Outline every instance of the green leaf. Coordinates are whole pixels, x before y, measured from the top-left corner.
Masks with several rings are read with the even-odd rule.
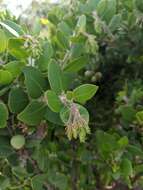
[[[13,79],[13,78],[12,74],[8,71],[4,70],[0,70],[0,85],[6,85],[11,83]]]
[[[0,53],[4,52],[5,51],[7,47],[7,43],[8,41],[6,36],[3,30],[1,28],[0,30]]]
[[[128,143],[129,145],[129,141],[127,137],[125,136],[123,137],[118,140],[118,145],[119,143],[120,148],[124,148],[127,147]]]
[[[78,59],[85,51],[85,42],[83,43],[79,42],[81,43],[77,43],[73,44],[70,50],[71,54],[71,59],[75,60],[77,58]]]
[[[92,12],[94,9],[96,9],[97,6],[100,1],[101,0],[88,0],[88,5],[90,8]]]
[[[35,19],[31,29],[32,30],[32,34],[35,35],[39,35],[42,29],[42,25],[39,17],[35,18]]]
[[[12,167],[12,174],[18,178],[18,179],[23,180],[24,180],[24,178],[28,176],[28,174],[26,170],[26,168],[19,166],[14,166],[16,167]],[[22,135],[19,135],[20,137]],[[19,141],[20,139],[20,138],[19,136]],[[21,148],[16,148],[19,149]],[[24,136],[21,137],[22,138]],[[18,140],[18,136],[17,139]],[[18,141],[16,142],[18,143]],[[16,139],[16,136],[15,137]]]
[[[82,16],[79,16],[77,24],[76,29],[78,33],[81,33],[86,31],[86,16],[84,15],[80,15]]]
[[[95,11],[96,8],[100,0],[89,0],[85,3],[80,3],[79,10],[80,12],[86,14],[84,13],[89,14],[90,14],[94,11]]]
[[[7,24],[3,22],[0,21],[0,25],[9,32],[12,36],[17,37],[19,37],[19,35],[16,30]]]
[[[28,58],[30,54],[24,46],[25,40],[22,38],[11,38],[13,39],[9,39],[8,46],[8,50],[11,55],[19,59],[24,59]]]
[[[101,0],[98,4],[97,8],[97,12],[100,17],[108,23],[109,23],[112,18],[116,13],[116,0]]]
[[[58,46],[63,49],[68,49],[69,47],[69,40],[67,36],[65,36],[65,35],[62,31],[58,30],[57,32],[56,41]]]
[[[67,73],[69,72],[65,73],[67,72],[62,72],[62,77],[63,87],[64,91],[67,91],[67,89],[71,88],[71,84],[72,84],[75,78],[76,74],[74,73]]]
[[[54,112],[59,112],[61,110],[62,106],[62,104],[59,97],[58,97],[54,91],[49,90],[45,93],[47,101],[47,102],[50,109]]]
[[[24,123],[28,125],[35,126],[39,125],[42,120],[43,120],[46,110],[46,106],[43,102],[39,102],[35,100],[36,101],[32,101],[18,116],[18,119]]]
[[[143,152],[141,148],[135,145],[128,145],[128,147],[127,147],[129,152],[134,156],[138,156],[143,157]]]
[[[6,105],[2,102],[0,102],[0,128],[2,128],[6,127],[8,118],[8,111]]]
[[[134,118],[135,120],[136,110],[131,106],[127,105],[123,105],[119,107],[119,111],[121,114],[124,121],[128,123],[133,122]]]
[[[84,66],[85,68],[85,66],[88,62],[88,61],[87,57],[83,56],[79,57],[75,59],[72,60],[64,66],[64,71],[69,72],[77,72],[83,68]]]
[[[0,96],[2,96],[9,90],[11,86],[10,85],[2,87],[2,89],[0,89]]]
[[[26,63],[24,62],[16,61],[12,61],[10,62],[5,65],[4,66],[5,70],[9,71],[12,75],[13,77],[14,78],[15,78],[21,74],[22,70],[24,67]]]
[[[15,88],[14,88],[10,91],[8,100],[8,104],[9,108],[12,113],[19,113],[25,108],[29,101],[28,98],[27,94],[24,92],[22,88],[18,87],[17,87]]]
[[[49,64],[48,71],[48,77],[50,85],[52,90],[54,91],[58,94],[59,94],[64,90],[63,83],[63,77],[61,69],[59,64],[58,64],[53,61]]]
[[[143,123],[143,111],[140,111],[136,113],[136,115],[137,121],[140,122],[138,123],[142,125]]]
[[[69,37],[72,33],[72,31],[68,24],[65,22],[63,21],[58,24],[58,29],[63,32],[65,36]]]
[[[114,15],[109,24],[109,27],[111,31],[112,32],[116,31],[120,26],[121,22],[121,14],[118,14]]]
[[[33,98],[37,98],[41,96],[47,88],[47,82],[46,80],[43,76],[41,72],[37,69],[33,67],[28,66],[30,67],[25,67],[23,70],[25,78],[25,83],[29,96],[31,96]]]
[[[48,70],[48,66],[51,60],[51,58],[53,54],[53,49],[51,45],[48,41],[45,41],[42,47],[42,53],[39,58],[36,62],[38,66],[38,68],[42,71],[47,71]]]
[[[98,86],[91,84],[84,84],[80,86],[75,89],[74,88],[73,95],[74,100],[80,103],[84,103],[88,100],[92,98],[94,96],[98,89]]]
[[[13,150],[11,146],[8,138],[3,136],[1,136],[0,139],[0,157],[5,159],[6,158],[9,156],[11,156],[12,153],[13,155]]]
[[[135,1],[135,5],[138,10],[143,13],[143,2],[140,0],[135,0],[134,3]]]
[[[8,27],[14,30],[14,31],[18,33],[17,37],[19,35],[24,35],[25,33],[21,26],[10,20],[4,20],[3,23],[7,25],[8,26],[10,26]],[[5,27],[7,30],[9,29]],[[11,30],[8,31],[11,32]],[[13,35],[14,35],[14,34],[13,33]]]
[[[16,135],[12,137],[10,143],[11,141],[11,145],[13,146],[13,148],[17,149],[21,149],[25,144],[25,139],[23,135]]]
[[[47,172],[49,164],[49,155],[48,148],[48,144],[46,145],[46,149],[43,144],[36,146],[36,148],[33,154],[32,153],[32,157],[35,161],[36,160],[37,163],[39,168],[44,172]]]
[[[107,159],[113,151],[118,149],[119,147],[119,146],[116,141],[116,137],[112,134],[109,134],[101,130],[97,130],[96,133],[96,145],[99,152],[102,156],[104,156],[105,159]]]
[[[1,190],[5,190],[11,186],[9,178],[6,177],[1,175],[0,178]]]
[[[35,176],[31,179],[33,180],[31,181],[33,190],[44,190],[43,186],[45,181],[46,181],[47,177],[48,176],[44,174],[40,174]]]
[[[45,119],[46,120],[54,124],[62,126],[64,125],[63,122],[62,122],[59,114],[55,112],[52,112],[47,106],[46,112],[44,117]]]
[[[121,169],[122,175],[126,177],[131,176],[133,175],[133,171],[132,164],[130,160],[126,158],[124,158],[121,163]]]
[[[60,190],[67,190],[68,186],[68,177],[65,175],[61,173],[53,173],[49,172],[48,175],[48,181],[53,185]]]

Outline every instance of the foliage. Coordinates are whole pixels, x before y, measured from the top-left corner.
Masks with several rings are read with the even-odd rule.
[[[143,27],[142,23],[143,17],[143,5],[140,0],[129,0],[125,1],[121,0],[73,0],[68,3],[60,5],[41,5],[41,12],[40,17],[36,16],[36,20],[26,27],[18,21],[8,15],[2,15],[0,23],[0,141],[0,188],[3,190],[38,190],[51,189],[67,190],[124,189],[143,189],[143,137],[142,139],[143,111],[142,65],[143,59],[142,55],[143,39],[142,33]]]

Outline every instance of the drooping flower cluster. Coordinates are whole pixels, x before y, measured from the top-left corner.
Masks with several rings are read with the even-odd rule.
[[[67,124],[66,122],[66,133],[70,141],[73,138],[77,139],[78,136],[80,140],[80,142],[84,142],[86,137],[86,134],[90,134],[90,129],[88,125],[88,121],[82,116],[76,104],[72,103],[74,104],[71,104],[69,117]]]

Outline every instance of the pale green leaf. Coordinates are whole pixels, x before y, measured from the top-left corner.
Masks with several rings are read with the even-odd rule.
[[[26,63],[25,62],[17,61],[12,61],[4,65],[5,70],[9,71],[12,75],[14,78],[15,78],[21,74],[22,70],[24,67]]]
[[[58,97],[54,91],[48,90],[45,94],[46,99],[49,107],[53,112],[59,112],[61,110],[62,106],[62,104],[59,97]]]
[[[8,71],[4,70],[0,70],[0,85],[6,85],[11,83],[13,79],[13,78],[12,74]]]
[[[4,52],[6,50],[8,41],[6,36],[3,30],[1,28],[0,30],[0,53]]]
[[[88,100],[92,98],[94,96],[98,89],[98,86],[91,84],[86,84],[82,85],[78,87],[75,89],[74,88],[73,95],[74,100],[80,103],[84,103]]]
[[[9,38],[8,45],[8,50],[11,55],[19,59],[24,59],[28,58],[30,54],[24,46],[25,40],[22,38],[11,38],[10,40]]]

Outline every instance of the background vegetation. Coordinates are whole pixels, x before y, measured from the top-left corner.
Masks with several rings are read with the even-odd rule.
[[[0,13],[0,135],[0,190],[105,190],[109,189],[116,190],[143,190],[143,184],[143,86],[143,4],[141,0],[72,0],[61,4],[33,3],[25,13],[27,17],[22,15],[18,20],[6,11]]]

